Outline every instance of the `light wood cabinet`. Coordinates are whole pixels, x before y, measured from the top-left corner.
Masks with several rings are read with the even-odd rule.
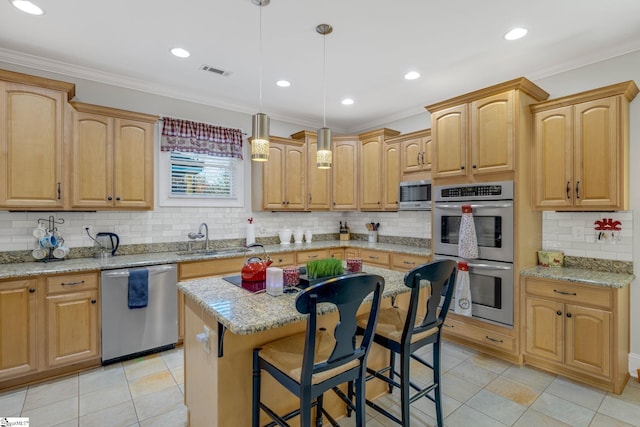
[[[639,92],[637,86],[631,81],[535,104],[530,107],[534,114],[535,168],[536,177],[533,190],[536,208],[543,210],[594,210],[627,209],[628,199],[629,104]]]
[[[2,389],[1,380],[35,372],[40,368],[38,358],[38,342],[44,338],[39,335],[36,319],[38,307],[38,287],[35,279],[18,279],[0,282],[0,389]]]
[[[390,254],[385,251],[361,248],[359,250],[359,257],[362,258],[363,263],[385,268],[389,268]]]
[[[159,117],[144,114],[79,103],[72,103],[75,110],[74,117],[74,132],[71,151],[71,207],[75,209],[153,209],[154,176],[153,171],[154,136],[154,124]]]
[[[431,256],[426,256],[412,255],[406,254],[390,253],[390,267],[396,270],[407,271],[427,263],[431,261]]]
[[[401,149],[399,142],[385,142],[383,149],[383,163],[384,167],[383,184],[382,192],[383,196],[383,210],[388,211],[397,211],[399,207],[399,187],[401,175],[400,173]]]
[[[399,141],[401,145],[401,173],[403,181],[423,180],[431,178],[432,160],[432,144],[431,129],[427,129],[419,131],[405,134],[389,139],[389,142],[395,141]]]
[[[302,131],[292,135],[291,138],[305,141],[307,150],[307,162],[306,166],[307,180],[307,209],[312,211],[327,210],[331,208],[331,169],[319,169],[317,166],[317,133],[309,131]]]
[[[356,137],[341,137],[333,137],[333,155],[332,178],[332,210],[358,210],[358,196],[359,188],[357,180],[359,159],[358,152],[358,146],[359,142]]]
[[[303,264],[307,262],[312,260],[330,258],[330,253],[329,249],[317,249],[319,250],[314,250],[300,251],[296,252],[296,264]]]
[[[395,150],[389,153],[385,153],[385,138],[396,136],[400,133],[390,129],[381,129],[360,135],[360,153],[359,170],[360,188],[359,209],[365,211],[380,211],[385,209],[385,193],[388,183],[387,178],[387,173],[399,183],[399,175],[396,179],[395,176],[399,170],[399,153],[395,145]],[[384,160],[390,160],[392,163],[387,165]],[[388,159],[385,154],[392,154]],[[392,209],[397,211],[397,204]]]
[[[268,162],[252,162],[254,185],[253,189],[254,205],[259,209],[275,211],[302,211],[307,209],[307,155],[306,142],[285,138],[270,136],[269,157]]]
[[[73,84],[46,79],[0,70],[0,207],[8,209],[38,210],[47,209],[58,210],[64,208],[66,190],[63,173],[64,161],[64,145],[69,133],[65,125],[65,103],[75,95],[75,88]]]
[[[47,367],[53,367],[61,366],[89,359],[101,357],[101,352],[99,332],[98,276],[94,273],[50,277],[46,279],[47,285],[46,308],[47,330]]]
[[[601,388],[617,393],[621,392],[629,377],[627,369],[627,357],[629,349],[629,287],[619,288],[611,288],[560,281],[525,277],[523,281],[524,287],[524,312],[523,327],[525,363]]]
[[[531,103],[548,97],[547,93],[525,78],[520,78],[464,95],[426,107],[432,114],[433,158],[432,175],[433,179],[462,178],[473,181],[487,176],[497,179],[513,179],[516,171],[516,151],[520,142],[523,146],[519,149],[528,150],[529,131],[528,120],[520,120],[521,116],[530,114],[525,107]]]

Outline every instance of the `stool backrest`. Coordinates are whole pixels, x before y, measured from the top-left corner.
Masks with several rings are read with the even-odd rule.
[[[407,317],[402,338],[404,342],[410,342],[411,336],[431,329],[435,327],[441,327],[446,317],[453,296],[457,271],[457,263],[452,260],[438,260],[417,267],[406,273],[404,280],[406,286],[412,288]],[[426,304],[426,311],[423,319],[416,326],[416,321],[420,289],[428,292]],[[426,288],[421,288],[419,283],[423,280],[430,281],[430,286]],[[444,296],[441,308],[438,313],[441,297]]]
[[[364,365],[372,339],[378,316],[381,298],[384,287],[384,278],[377,275],[359,273],[326,280],[311,287],[302,292],[296,299],[296,307],[299,312],[307,315],[307,325],[304,355],[301,375],[302,379],[309,378],[314,374],[329,370],[350,362],[356,359],[360,359],[360,364]],[[327,361],[314,362],[314,352],[316,344],[317,315],[323,313],[321,303],[331,303],[337,307],[339,314],[339,320],[333,332],[336,343]],[[373,298],[366,330],[360,345],[356,348],[357,313],[365,298],[373,292]]]

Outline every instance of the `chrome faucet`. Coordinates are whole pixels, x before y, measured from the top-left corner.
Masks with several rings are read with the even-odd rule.
[[[191,239],[205,238],[205,250],[209,250],[208,225],[204,222],[200,224],[200,225],[197,233],[191,232],[187,236]],[[205,233],[203,236],[202,231],[202,230],[204,226]]]

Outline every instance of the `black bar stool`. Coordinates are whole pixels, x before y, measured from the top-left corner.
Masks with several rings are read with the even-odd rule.
[[[259,426],[260,408],[275,421],[269,425],[289,426],[285,421],[300,414],[300,427],[311,427],[311,407],[316,406],[315,426],[321,426],[323,413],[334,427],[339,425],[322,407],[322,398],[325,391],[333,389],[356,414],[356,426],[365,426],[365,393],[366,361],[379,311],[381,296],[384,286],[384,279],[379,276],[362,273],[330,279],[317,284],[300,293],[296,299],[296,308],[300,313],[307,314],[307,327],[305,332],[265,344],[253,351],[253,384],[252,423],[253,427]],[[300,399],[300,408],[285,415],[279,416],[260,400],[261,370],[269,374]],[[335,304],[339,312],[339,321],[332,332],[317,328],[317,316],[320,302]],[[363,339],[356,346],[356,314],[364,299],[373,292],[373,299],[371,309],[361,322]],[[355,382],[355,405],[336,387],[341,384]]]
[[[374,337],[374,342],[390,350],[390,365],[377,371],[367,368],[368,379],[378,378],[388,383],[390,393],[394,386],[401,389],[401,419],[373,402],[367,400],[368,405],[403,426],[410,426],[410,404],[422,397],[426,397],[435,403],[436,411],[437,425],[443,427],[440,382],[440,355],[441,329],[450,305],[454,290],[457,271],[455,260],[440,260],[416,267],[405,275],[404,281],[406,286],[412,289],[408,309],[393,307],[381,309]],[[433,370],[433,383],[423,389],[410,380],[410,359],[414,359]],[[429,344],[433,344],[433,365],[412,353]],[[427,291],[426,314],[421,320],[417,314],[420,289]],[[367,319],[358,317],[358,333],[365,333]],[[395,353],[400,355],[400,373],[395,370]],[[430,285],[421,288],[420,284],[422,280],[430,281]],[[437,310],[442,296],[444,297],[442,308]],[[410,387],[417,391],[410,396]],[[395,376],[399,376],[399,382],[395,380]],[[433,391],[433,396],[427,394]]]

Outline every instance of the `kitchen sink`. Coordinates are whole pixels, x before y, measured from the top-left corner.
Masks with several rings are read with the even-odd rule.
[[[245,248],[241,248],[231,248],[209,249],[202,249],[187,251],[183,251],[177,252],[177,255],[182,256],[207,255],[223,255],[244,254],[249,250]]]

